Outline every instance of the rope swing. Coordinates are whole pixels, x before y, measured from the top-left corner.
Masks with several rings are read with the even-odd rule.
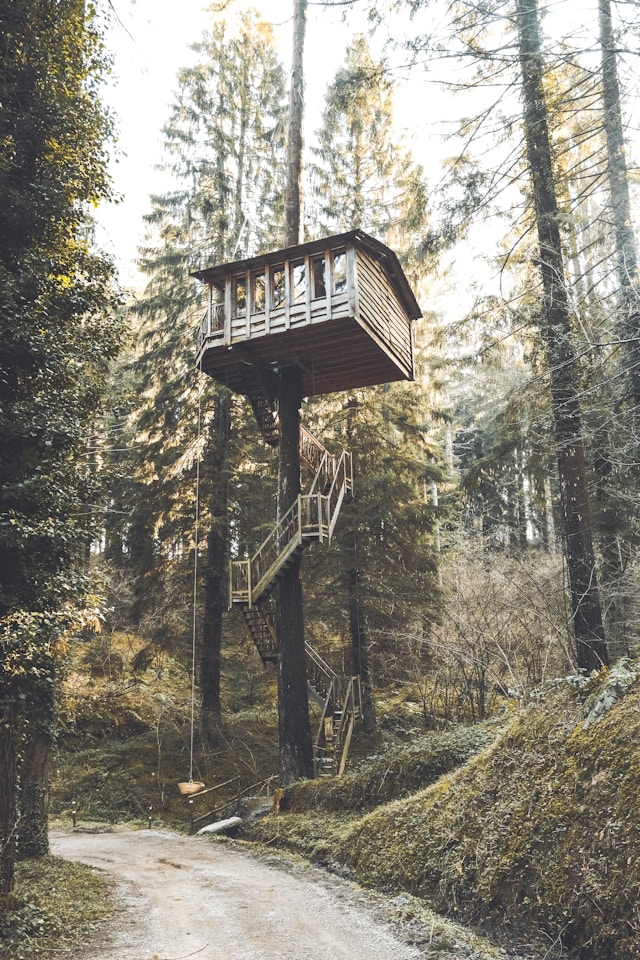
[[[192,652],[191,689],[190,722],[190,749],[189,780],[178,784],[178,789],[182,795],[192,795],[204,789],[205,783],[193,780],[195,713],[196,658],[197,608],[198,590],[197,592],[198,574],[199,535],[200,472],[201,452],[200,448],[201,432],[202,389],[199,389],[198,398],[197,452],[196,467],[196,502],[195,506],[194,545],[193,605],[192,616]]]

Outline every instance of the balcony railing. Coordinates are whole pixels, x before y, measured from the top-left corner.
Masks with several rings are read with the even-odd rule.
[[[207,308],[200,322],[197,334],[196,343],[196,350],[198,357],[206,342],[213,337],[224,333],[225,311],[223,302],[213,302]]]

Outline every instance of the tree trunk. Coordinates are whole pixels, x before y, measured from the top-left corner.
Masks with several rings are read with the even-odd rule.
[[[278,676],[280,779],[281,786],[289,785],[297,780],[313,777],[313,750],[308,707],[302,585],[300,579],[300,551],[281,579],[279,585],[276,618],[276,630],[278,641]],[[280,373],[280,403],[279,407],[281,436],[279,461],[278,516],[279,521],[300,494],[299,432],[300,434],[301,372],[297,367],[287,367]]]
[[[39,721],[36,729],[29,735],[20,766],[19,828],[17,842],[17,854],[19,860],[44,857],[49,854],[48,831],[49,784],[51,770],[53,743],[50,723]]]
[[[348,573],[348,596],[349,618],[352,653],[352,668],[353,674],[360,677],[361,683],[361,704],[363,728],[368,733],[375,733],[378,729],[369,653],[369,642],[367,632],[361,614],[358,590],[359,571],[357,566],[352,566]]]
[[[287,786],[296,780],[313,777],[313,752],[307,696],[302,585],[300,579],[300,554],[282,576],[279,586],[276,619],[276,630],[278,641],[278,679],[280,778],[281,786]],[[301,197],[302,131],[304,104],[303,54],[305,37],[307,0],[294,0],[294,27],[287,151],[287,178],[285,188],[285,246],[299,243]],[[301,392],[301,373],[295,366],[282,369],[279,378],[279,412],[281,436],[279,450],[278,521],[282,518],[300,493],[300,467],[299,448]]]
[[[357,509],[356,509],[351,532],[350,565],[348,572],[347,590],[352,657],[352,672],[361,679],[362,702],[361,706],[363,726],[367,733],[377,732],[377,720],[369,654],[369,641],[361,610],[359,591],[359,582],[360,572],[358,564],[357,535]],[[352,397],[349,401],[347,409],[347,440],[350,450],[354,449],[355,432],[358,403],[356,398]]]
[[[636,420],[640,417],[640,344],[637,339],[640,323],[640,293],[638,289],[638,263],[632,222],[619,87],[610,0],[599,0],[599,8],[603,109],[603,121],[607,145],[608,167],[608,176],[616,242],[616,264],[621,307],[624,312],[623,334],[631,339],[629,365],[632,375],[633,397]]]
[[[637,549],[637,541],[632,532],[634,524],[624,505],[628,499],[611,495],[612,473],[616,474],[618,488],[626,491],[637,490],[636,465],[640,443],[640,291],[638,287],[638,265],[635,238],[633,231],[616,55],[610,0],[598,0],[601,54],[602,114],[607,147],[607,171],[615,239],[619,315],[617,327],[620,338],[626,342],[625,350],[627,367],[625,409],[631,413],[628,418],[633,440],[625,460],[612,472],[613,459],[606,451],[612,447],[611,441],[606,441],[601,458],[601,480],[599,498],[602,504],[601,537],[603,560],[603,579],[608,599],[606,622],[610,644],[613,639],[620,652],[624,650],[632,617],[630,586],[626,581],[625,573]]]
[[[14,888],[15,879],[16,839],[15,835],[16,823],[17,766],[15,745],[16,741],[17,712],[15,703],[8,702],[0,707],[2,718],[0,725],[0,895],[11,893]]]
[[[210,527],[207,539],[207,559],[205,572],[203,634],[200,659],[200,678],[203,728],[209,730],[211,723],[220,720],[220,685],[223,612],[226,604],[226,570],[229,529],[227,507],[227,454],[231,424],[231,393],[224,388],[218,388],[215,397],[215,408],[210,427],[210,440],[208,446],[211,470]]]
[[[43,677],[32,682],[25,701],[23,734],[24,744],[18,770],[19,789],[18,804],[19,827],[17,839],[17,855],[19,860],[46,856],[49,852],[48,835],[48,817],[50,780],[53,746],[53,730],[55,714],[54,694],[55,672],[53,661],[48,656],[43,665]]]
[[[575,377],[575,361],[564,272],[544,89],[537,0],[516,0],[517,21],[527,155],[532,183],[543,288],[543,332],[545,337],[550,378],[552,411],[557,449],[564,536],[572,602],[572,613],[579,668],[589,671],[608,662],[599,597],[591,533],[581,421]]]
[[[304,81],[303,60],[306,24],[307,0],[294,0],[294,27],[292,65],[290,85],[287,154],[287,177],[285,195],[285,246],[295,245],[300,242],[301,207],[301,184],[303,137],[304,97]]]

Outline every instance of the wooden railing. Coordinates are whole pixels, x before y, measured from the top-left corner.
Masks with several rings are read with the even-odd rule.
[[[199,325],[196,337],[196,356],[199,358],[207,340],[215,334],[224,332],[224,322],[225,318],[224,303],[220,302],[216,302],[211,304],[204,313]]]
[[[253,616],[272,633],[265,604],[279,574],[304,543],[314,540],[321,542],[330,541],[345,496],[353,490],[352,457],[346,450],[337,456],[331,454],[302,426],[300,437],[300,458],[314,474],[310,491],[297,497],[295,502],[266,538],[252,557],[232,562],[230,568],[230,602],[242,608],[260,655],[265,663],[277,659],[276,641],[263,644],[257,637],[256,625],[248,620]],[[344,770],[354,725],[361,713],[360,678],[340,676],[309,644],[305,644],[307,683],[308,693],[320,708],[321,718],[314,742],[314,764],[316,774],[340,775]]]
[[[326,709],[327,701],[332,697],[334,687],[338,678],[337,674],[318,653],[312,646],[305,642],[307,684],[315,700]]]
[[[309,432],[301,428],[301,454],[307,462],[316,468],[310,494],[300,495],[259,547],[255,554],[249,559],[232,561],[230,569],[230,603],[254,605],[264,593],[271,589],[278,575],[293,555],[305,542],[330,540],[345,496],[352,488],[352,456],[343,450],[339,458],[329,454]]]
[[[188,801],[189,831],[192,834],[197,830],[211,823],[236,815],[239,811],[242,800],[249,797],[267,796],[277,780],[277,775],[274,774],[264,780],[252,784],[241,789],[237,789],[242,779],[237,777],[193,795]],[[194,816],[196,802],[211,794],[231,785],[235,785],[232,797],[217,806],[198,816]]]

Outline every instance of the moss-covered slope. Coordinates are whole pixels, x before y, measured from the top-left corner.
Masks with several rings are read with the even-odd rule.
[[[636,666],[624,664],[588,682],[562,683],[551,688],[470,761],[409,798],[389,802],[360,817],[348,806],[341,814],[289,813],[260,828],[282,844],[288,834],[299,849],[306,834],[317,859],[343,861],[362,882],[391,890],[404,889],[426,899],[439,910],[468,922],[488,924],[499,930],[535,933],[551,948],[549,956],[570,953],[585,960],[635,960],[640,954],[640,690]],[[322,806],[322,796],[316,792],[316,804]]]

